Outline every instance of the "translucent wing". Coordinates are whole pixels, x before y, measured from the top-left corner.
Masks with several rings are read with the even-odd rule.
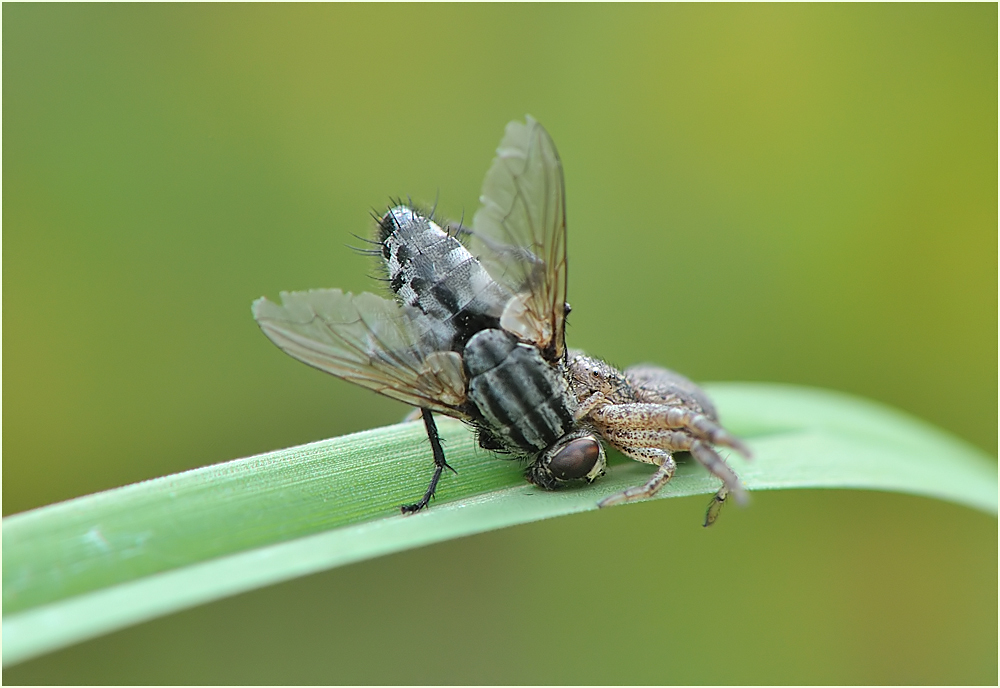
[[[403,402],[461,418],[465,416],[456,408],[464,403],[466,385],[461,357],[453,352],[439,350],[432,322],[419,312],[369,293],[355,295],[335,289],[281,293],[282,306],[261,298],[254,302],[252,310],[255,319],[267,337],[289,355],[311,366]]]
[[[501,323],[504,328],[539,346],[550,361],[559,358],[563,351],[567,271],[565,197],[562,166],[554,143],[543,127],[528,115],[525,123],[514,121],[508,124],[492,165],[485,178],[480,199],[481,206],[473,218],[469,247],[485,266],[494,279],[512,291],[516,296],[507,304]]]

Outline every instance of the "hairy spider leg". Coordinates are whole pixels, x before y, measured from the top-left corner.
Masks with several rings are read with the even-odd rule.
[[[626,449],[619,448],[622,452],[631,458],[658,466],[657,470],[649,480],[642,486],[631,487],[621,492],[612,495],[600,501],[597,506],[602,508],[630,501],[648,498],[656,494],[673,476],[676,469],[676,464],[670,452],[662,449],[649,447],[630,447]]]

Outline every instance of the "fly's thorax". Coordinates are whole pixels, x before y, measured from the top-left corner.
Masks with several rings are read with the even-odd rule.
[[[510,453],[525,456],[533,456],[550,447],[574,429],[573,413],[577,407],[566,381],[558,369],[544,360],[538,348],[520,341],[512,334],[500,329],[487,329],[474,334],[466,344],[463,357],[468,383],[468,399],[476,406],[481,421],[496,439],[505,444]]]
[[[498,326],[500,317],[512,295],[495,281],[465,246],[431,219],[406,206],[397,206],[390,209],[379,221],[377,233],[390,287],[402,305],[416,308],[453,331],[457,351],[472,334],[482,329]]]

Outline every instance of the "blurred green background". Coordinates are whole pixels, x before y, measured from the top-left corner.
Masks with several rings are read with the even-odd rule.
[[[158,475],[398,421],[405,407],[319,373],[278,352],[256,329],[249,305],[259,295],[316,287],[371,290],[372,265],[343,246],[370,231],[369,211],[407,193],[455,218],[474,213],[481,181],[507,121],[531,113],[549,128],[565,162],[570,230],[570,343],[624,366],[648,359],[702,380],[782,381],[848,391],[889,402],[997,454],[997,5],[446,5],[4,5],[3,9],[3,221],[4,515]],[[703,499],[667,500],[500,531],[334,570],[157,620],[6,670],[6,683],[997,683],[997,519],[956,506],[876,492],[757,493],[751,509],[731,511],[711,532],[699,528]]]

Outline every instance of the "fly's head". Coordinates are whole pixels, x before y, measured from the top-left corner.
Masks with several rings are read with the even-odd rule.
[[[527,470],[526,477],[532,483],[546,489],[554,489],[573,482],[582,481],[590,483],[605,474],[606,458],[604,447],[596,435],[587,430],[581,429],[568,434],[544,451]]]

